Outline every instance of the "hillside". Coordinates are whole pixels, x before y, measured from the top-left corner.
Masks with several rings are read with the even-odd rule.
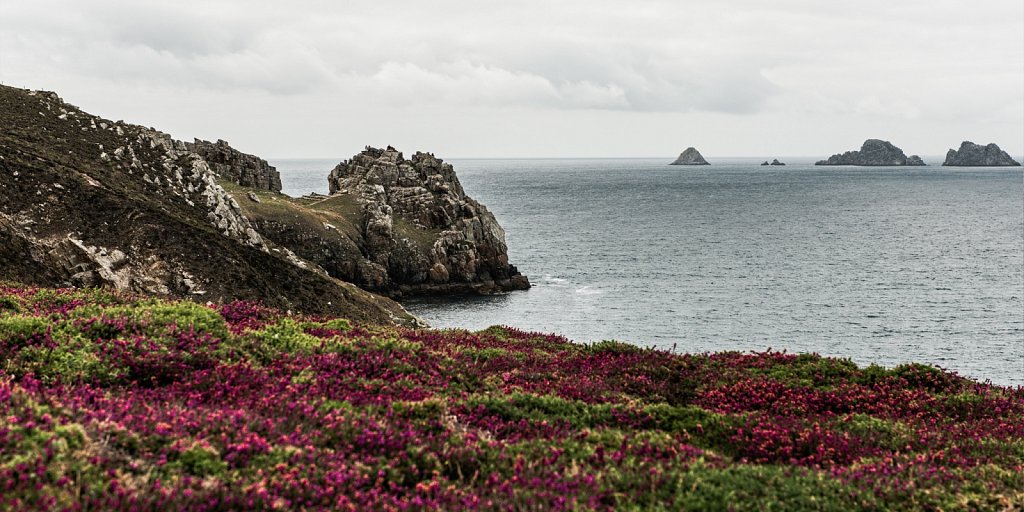
[[[176,510],[271,509],[342,510],[1020,510],[1024,502],[1024,391],[978,383],[926,365],[860,368],[849,361],[776,352],[681,355],[610,342],[582,346],[555,336],[494,327],[481,332],[416,330],[369,325],[325,316],[295,316],[242,301],[213,306],[148,299],[93,289],[61,290],[6,286],[0,294],[0,509]]]
[[[276,307],[316,313],[331,313],[379,323],[412,323],[416,321],[396,303],[339,280],[262,236],[242,213],[237,200],[218,184],[218,177],[203,158],[187,145],[153,129],[93,116],[61,100],[56,94],[0,86],[0,279],[47,286],[102,286],[165,297],[220,302],[238,299],[259,300]]]

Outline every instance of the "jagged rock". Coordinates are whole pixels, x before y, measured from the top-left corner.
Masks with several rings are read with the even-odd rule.
[[[207,162],[214,173],[223,178],[243,186],[276,192],[280,192],[282,187],[279,172],[265,160],[236,150],[223,140],[212,143],[204,140],[196,139],[189,145],[189,149],[203,157]]]
[[[670,164],[672,165],[710,165],[699,152],[693,147],[689,147],[683,151],[675,161]]]
[[[335,167],[328,177],[331,195],[351,197],[361,209],[363,220],[359,230],[359,241],[370,264],[363,269],[385,269],[383,276],[377,271],[366,277],[375,279],[379,290],[396,295],[432,293],[489,293],[530,288],[529,281],[508,260],[504,231],[487,208],[466,195],[451,165],[428,153],[416,152],[408,161],[395,148],[380,149],[367,147],[364,151]]]
[[[261,201],[259,197],[255,192],[251,191],[247,192],[247,197],[252,201],[256,203],[261,203]]]
[[[889,142],[877,139],[867,139],[859,151],[850,151],[840,154],[836,154],[825,160],[818,161],[815,165],[845,165],[868,166],[905,166],[926,165],[916,154],[908,158],[902,150]]]
[[[947,153],[943,166],[1020,166],[1021,164],[1013,159],[1008,153],[1002,150],[994,143],[983,146],[969,141],[964,141],[958,150],[950,149]]]
[[[767,161],[765,161],[760,164],[762,166],[768,166],[771,164]]]
[[[773,159],[770,165],[775,166],[785,166],[786,164],[781,162],[777,159]]]

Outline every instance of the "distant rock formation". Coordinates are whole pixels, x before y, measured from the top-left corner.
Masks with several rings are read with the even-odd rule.
[[[850,151],[840,154],[836,154],[825,160],[818,161],[815,165],[845,165],[868,166],[921,166],[926,165],[918,155],[907,157],[903,151],[889,142],[877,139],[867,139],[859,151]]]
[[[193,143],[187,144],[188,149],[198,154],[206,161],[213,172],[223,178],[243,186],[276,192],[280,192],[282,188],[279,172],[265,160],[249,154],[243,153],[233,148],[225,140],[218,140],[215,144],[201,139],[195,139]]]
[[[689,147],[683,151],[675,161],[670,164],[672,165],[710,165],[699,152],[693,147]]]
[[[466,195],[451,165],[428,153],[417,152],[408,160],[391,146],[386,149],[369,148],[336,166],[329,175],[330,201],[347,200],[350,205],[362,212],[362,221],[356,226],[366,260],[356,271],[355,282],[367,288],[397,296],[412,294],[491,293],[530,288],[529,281],[508,260],[505,233],[487,208]]]
[[[958,150],[950,149],[947,153],[943,166],[1020,166],[1021,164],[1013,159],[1008,153],[1002,150],[994,143],[983,146],[969,141],[964,141]]]

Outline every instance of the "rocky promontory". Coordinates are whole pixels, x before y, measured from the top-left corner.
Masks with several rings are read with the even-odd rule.
[[[330,276],[321,268],[261,234],[228,188],[235,189],[232,176],[265,176],[249,183],[266,187],[265,193],[278,196],[269,169],[222,144],[215,144],[213,153],[205,144],[189,145],[157,130],[95,116],[63,101],[56,93],[0,86],[0,280],[42,286],[98,286],[152,296],[208,301],[257,300],[271,306],[317,314],[334,314],[371,322],[417,324],[397,303]],[[219,177],[203,154],[222,166]],[[261,169],[253,175],[243,169]]]
[[[709,165],[709,164],[700,153],[700,152],[693,147],[689,147],[683,151],[675,161],[670,164],[672,165]]]
[[[867,166],[922,166],[926,165],[918,155],[907,157],[903,151],[889,142],[877,139],[869,139],[864,142],[859,151],[850,151],[840,154],[836,154],[825,160],[818,161],[815,165],[844,165]]]
[[[1010,155],[993,142],[984,146],[968,141],[964,141],[958,150],[950,149],[947,153],[943,166],[1020,166],[1021,164],[1013,159]]]
[[[367,147],[364,151],[337,165],[328,177],[331,197],[358,207],[362,217],[357,227],[367,258],[373,288],[393,294],[490,293],[530,288],[529,282],[508,260],[505,233],[487,208],[466,195],[451,165],[429,153],[417,152],[409,159],[392,147],[382,149]]]
[[[264,159],[249,154],[243,153],[233,148],[224,140],[219,140],[214,143],[195,138],[193,143],[188,143],[187,148],[200,156],[206,161],[213,172],[222,178],[247,187],[280,192],[282,188],[279,172]]]

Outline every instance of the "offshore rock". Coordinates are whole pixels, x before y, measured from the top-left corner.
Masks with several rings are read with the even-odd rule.
[[[282,188],[279,172],[265,160],[249,154],[243,153],[233,148],[224,139],[213,143],[195,138],[193,143],[187,145],[190,150],[198,154],[206,161],[213,172],[220,177],[243,186],[276,192],[280,192]]]
[[[889,142],[877,139],[867,139],[859,151],[850,151],[840,154],[836,154],[825,160],[818,161],[815,165],[845,165],[868,166],[920,166],[927,165],[916,155],[907,157],[903,151]]]
[[[1008,153],[1002,150],[994,143],[983,146],[969,141],[964,141],[958,150],[950,149],[947,153],[943,166],[1020,166],[1021,164],[1013,159]]]
[[[670,164],[672,165],[710,165],[699,152],[693,147],[689,147],[683,151],[675,161]]]
[[[357,206],[363,218],[356,227],[367,262],[362,272],[378,269],[356,280],[357,284],[397,296],[414,294],[491,293],[530,288],[529,280],[509,263],[504,231],[486,207],[466,195],[451,165],[429,153],[417,152],[407,161],[399,151],[390,146],[384,150],[370,147],[334,168],[328,178],[331,198]]]

